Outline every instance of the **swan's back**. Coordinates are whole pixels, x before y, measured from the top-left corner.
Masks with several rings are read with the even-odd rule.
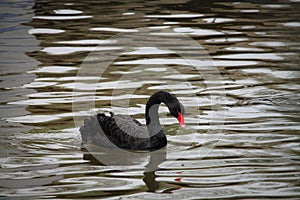
[[[100,113],[95,116],[86,119],[83,126],[79,129],[84,143],[97,145],[98,146],[107,147],[111,148],[116,147],[127,149],[144,149],[149,148],[150,142],[149,133],[147,129],[143,127],[141,123],[129,116],[123,115],[115,115],[107,116],[102,113]]]

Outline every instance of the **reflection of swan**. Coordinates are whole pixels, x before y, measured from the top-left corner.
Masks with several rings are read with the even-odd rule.
[[[89,145],[84,147],[90,151],[84,153],[83,159],[91,161],[92,164],[112,166],[122,165],[121,166],[127,165],[132,166],[145,167],[144,176],[143,180],[147,187],[149,192],[154,192],[159,186],[158,182],[154,179],[156,178],[155,172],[158,168],[158,165],[162,163],[166,158],[166,149],[164,148],[156,151],[146,152],[142,152],[126,151],[119,149],[115,149],[99,147],[94,145]]]
[[[155,151],[128,151],[120,149],[115,148],[115,149],[108,148],[91,145],[85,145],[84,147],[89,151],[84,154],[84,159],[89,160],[94,164],[112,166],[130,166],[145,167],[145,171],[154,171],[158,169],[158,165],[163,162],[166,158],[166,152],[165,148]]]
[[[141,123],[129,116],[125,115],[115,115],[111,113],[111,116],[107,116],[102,113],[100,113],[85,120],[84,126],[79,129],[82,137],[83,143],[89,144],[93,144],[104,147],[116,147],[124,149],[139,150],[156,150],[166,146],[167,140],[159,121],[158,108],[161,102],[166,104],[170,112],[179,122],[182,127],[184,127],[184,108],[179,102],[175,95],[162,91],[160,91],[153,94],[149,99],[146,105],[146,111],[145,116],[147,129],[143,127]]]

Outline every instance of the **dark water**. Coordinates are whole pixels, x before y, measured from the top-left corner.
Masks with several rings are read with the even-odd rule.
[[[173,1],[137,1],[98,1],[1,1],[1,65],[0,69],[1,111],[0,157],[1,161],[0,196],[4,199],[45,199],[49,198],[64,199],[86,198],[91,199],[103,198],[120,199],[251,199],[255,198],[300,199],[299,134],[300,127],[299,110],[299,58],[300,2],[296,0],[284,1]],[[114,161],[110,155],[93,154],[81,148],[79,128],[84,118],[99,111],[131,114],[143,123],[144,105],[151,94],[158,90],[168,90],[176,94],[187,110],[186,119],[187,130],[180,129],[175,121],[166,111],[166,107],[161,107],[161,119],[169,141],[167,151],[156,154],[138,153],[133,155],[124,153],[124,159],[110,163],[105,161]],[[182,50],[182,56],[176,55],[178,49]],[[94,50],[99,54],[88,54]]]

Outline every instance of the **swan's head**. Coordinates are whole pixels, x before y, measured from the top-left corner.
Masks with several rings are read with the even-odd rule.
[[[158,108],[158,106],[161,102],[165,103],[169,110],[171,115],[175,117],[178,121],[181,127],[185,128],[184,119],[184,106],[180,103],[175,95],[164,91],[158,91],[151,96],[147,103],[146,108],[146,124],[149,125],[151,121],[150,114],[149,114],[151,109],[153,105],[157,105],[155,111],[157,115]]]
[[[185,112],[184,107],[179,101],[175,101],[170,105],[172,106],[169,106],[170,113],[177,119],[181,127],[184,128],[186,127],[184,123],[184,114]]]

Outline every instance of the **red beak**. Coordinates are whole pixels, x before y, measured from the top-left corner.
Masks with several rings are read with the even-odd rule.
[[[182,113],[178,112],[178,118],[177,119],[181,127],[184,128],[186,127],[184,123],[184,115],[183,117]]]

